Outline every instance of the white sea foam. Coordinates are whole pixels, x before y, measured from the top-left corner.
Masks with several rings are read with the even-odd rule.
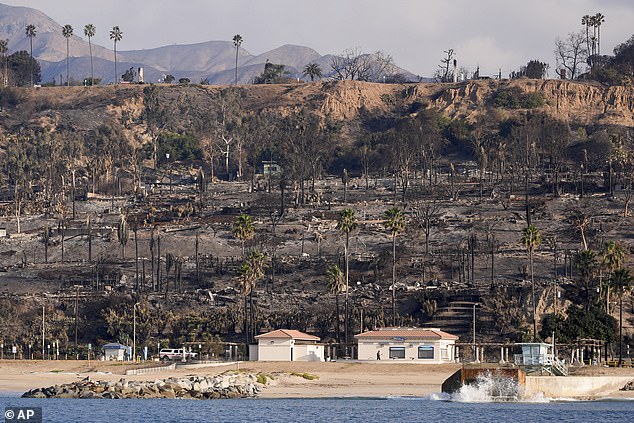
[[[521,397],[521,401],[523,402],[534,403],[548,403],[552,401],[552,399],[544,396],[545,395],[541,392],[538,393],[531,397]]]
[[[452,394],[434,394],[429,399],[436,400],[475,403],[510,401],[519,401],[521,397],[521,390],[518,381],[514,378],[494,376],[490,374],[484,374],[479,376],[475,383],[463,385],[458,391]],[[544,402],[540,400],[535,402]]]
[[[438,393],[434,393],[429,396],[429,400],[436,401],[451,401],[453,397],[449,394],[444,392],[440,392]]]

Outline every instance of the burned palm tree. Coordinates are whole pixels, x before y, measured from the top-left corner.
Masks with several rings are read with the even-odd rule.
[[[50,235],[50,230],[48,224],[46,224],[45,227],[43,234],[43,238],[45,257],[45,263],[48,263],[48,250]]]
[[[533,330],[532,338],[534,343],[537,335],[536,329],[537,325],[536,308],[535,283],[534,280],[534,269],[533,265],[534,259],[534,253],[541,243],[541,233],[534,225],[530,225],[523,230],[521,239],[520,240],[521,244],[525,247],[529,255],[529,261],[531,282],[532,304]]]
[[[233,234],[236,239],[240,240],[242,247],[242,254],[245,255],[245,242],[253,238],[255,234],[254,222],[252,217],[246,214],[242,213],[236,219],[233,226]]]
[[[172,268],[174,267],[175,263],[175,258],[173,254],[171,253],[167,253],[165,257],[165,296],[166,298],[168,293],[169,287],[169,274]]]
[[[340,318],[339,295],[344,291],[345,287],[345,282],[344,275],[340,268],[336,265],[331,265],[328,269],[326,273],[327,284],[328,290],[330,293],[335,295],[336,312],[335,319],[335,323],[336,337],[337,343],[340,343]]]
[[[346,208],[341,213],[341,214],[336,228],[345,235],[344,253],[345,263],[345,294],[344,337],[346,349],[348,344],[349,320],[349,303],[348,299],[349,285],[349,241],[350,233],[354,231],[357,227],[357,221],[355,213],[352,209]]]
[[[384,227],[389,230],[392,237],[393,256],[392,271],[392,284],[391,288],[392,294],[392,324],[396,326],[396,239],[397,235],[403,231],[405,226],[405,218],[401,210],[396,207],[392,207],[385,212],[385,219],[383,223]]]
[[[125,259],[125,248],[127,243],[129,239],[129,230],[127,220],[124,214],[121,214],[120,219],[117,230],[117,236],[120,244],[122,248],[122,258]]]
[[[264,276],[265,262],[265,255],[258,251],[252,251],[245,259],[240,268],[239,282],[241,291],[244,297],[245,340],[248,345],[252,340],[255,330],[255,312],[253,298],[253,293],[258,281]]]
[[[622,366],[623,362],[622,357],[623,335],[623,297],[625,293],[630,291],[632,283],[634,279],[630,274],[629,270],[620,267],[613,272],[610,278],[609,283],[617,294],[619,301],[619,356],[618,367]]]

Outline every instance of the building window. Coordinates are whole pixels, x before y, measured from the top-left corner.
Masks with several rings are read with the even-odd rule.
[[[390,347],[389,350],[389,358],[392,359],[404,359],[405,357],[405,348],[403,347]]]
[[[432,346],[419,346],[418,351],[418,358],[421,359],[434,359],[434,347]]]

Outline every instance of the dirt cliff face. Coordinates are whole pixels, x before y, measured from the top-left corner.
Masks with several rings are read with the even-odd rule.
[[[598,84],[556,80],[530,80],[526,79],[511,81],[474,81],[444,88],[439,95],[431,104],[452,118],[463,118],[471,121],[484,114],[489,112],[492,106],[490,100],[495,92],[502,89],[515,88],[526,93],[540,92],[546,104],[538,109],[555,118],[569,123],[573,125],[587,125],[592,124],[607,125],[634,126],[634,87],[617,86],[613,87],[605,87]],[[499,110],[504,114],[509,116],[519,111]]]
[[[325,118],[341,123],[345,134],[357,136],[361,120],[370,116],[401,116],[407,114],[415,103],[438,109],[448,117],[473,121],[489,114],[506,118],[523,113],[522,109],[509,110],[493,107],[492,97],[500,90],[515,89],[525,93],[540,92],[544,100],[544,105],[535,109],[572,125],[587,125],[591,124],[625,126],[634,126],[634,87],[606,87],[596,84],[555,80],[471,81],[458,84],[382,84],[353,81],[323,82],[286,85],[258,85],[240,86],[243,111],[272,111],[285,115],[290,111],[306,107]],[[143,110],[143,86],[59,87],[32,90],[17,90],[17,104],[5,106],[2,122],[3,126],[10,131],[26,126],[50,126],[71,127],[79,131],[93,129],[109,119],[120,121],[132,134],[146,133],[141,115]],[[212,105],[219,93],[229,86],[161,86],[161,92],[167,104],[178,96],[187,97],[187,101]]]

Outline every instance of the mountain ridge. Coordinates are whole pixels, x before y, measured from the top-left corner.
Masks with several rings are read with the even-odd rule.
[[[144,67],[145,82],[156,82],[171,73],[176,79],[188,78],[193,82],[205,81],[216,84],[227,84],[235,82],[235,48],[232,41],[211,40],[190,44],[177,44],[138,50],[117,50],[117,57],[119,78],[126,69]],[[65,80],[66,69],[66,40],[62,34],[62,25],[37,9],[19,6],[11,6],[0,3],[0,39],[8,39],[9,54],[21,50],[30,51],[29,39],[25,34],[26,25],[31,24],[36,26],[37,34],[33,39],[33,56],[41,62],[42,74],[42,82],[57,81],[60,73]],[[253,54],[243,47],[239,48],[238,65],[238,82],[243,84],[252,82],[253,78],[263,72],[266,61],[285,65],[288,76],[301,79],[303,67],[309,63],[318,63],[326,74],[333,56],[330,54],[322,55],[312,48],[293,44],[285,44],[281,46],[259,54]],[[80,37],[83,33],[83,28],[74,28],[75,34],[70,37],[71,81],[80,81],[90,76],[90,71],[86,72],[86,61],[90,61],[88,41]],[[110,49],[92,42],[95,78],[101,78],[103,83],[110,83],[114,81],[114,52]],[[394,71],[404,74],[408,78],[413,80],[417,77],[411,73],[396,66]]]

